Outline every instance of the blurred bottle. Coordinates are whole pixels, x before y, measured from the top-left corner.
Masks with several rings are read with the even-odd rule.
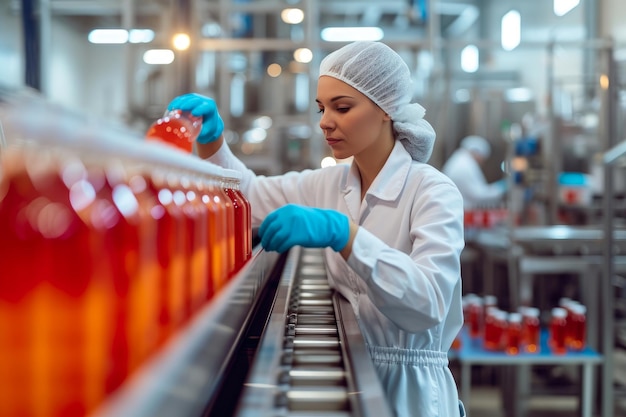
[[[202,118],[194,116],[187,112],[176,109],[177,110],[166,111],[164,116],[155,121],[149,128],[146,134],[146,139],[160,141],[167,143],[189,153],[193,152],[193,147],[202,127]]]
[[[472,339],[475,339],[480,337],[482,333],[483,329],[484,312],[483,307],[483,299],[479,297],[475,297],[469,300],[468,311],[469,334]]]
[[[519,354],[521,345],[522,337],[522,315],[519,313],[510,313],[508,316],[508,320],[506,332],[506,342],[505,352],[510,355],[515,355]]]
[[[498,311],[497,307],[492,306],[486,309],[484,320],[483,343],[485,349],[494,351],[500,349],[501,343],[500,344],[501,336],[500,329],[498,325]]]
[[[161,326],[161,332],[160,342],[162,343],[183,325],[185,318],[184,304],[185,290],[185,279],[187,275],[189,256],[187,252],[188,233],[187,226],[187,219],[182,208],[186,198],[184,192],[179,189],[176,172],[165,169],[153,171],[150,176],[150,186],[156,190],[159,202],[165,210],[163,229],[159,233],[157,254],[162,268],[161,273],[159,296],[159,319]]]
[[[225,192],[232,201],[235,217],[235,272],[241,268],[250,256],[251,250],[251,243],[248,242],[251,238],[249,230],[250,217],[249,208],[241,194],[238,190],[237,181],[233,178],[225,177],[222,184]]]
[[[228,230],[228,216],[227,207],[220,186],[215,177],[212,177],[203,182],[202,195],[202,199],[208,211],[208,221],[207,228],[209,257],[211,258],[210,269],[212,295],[219,291],[226,282],[229,275],[230,253]]]
[[[566,343],[565,339],[566,333],[566,320],[567,312],[564,308],[556,307],[552,309],[550,325],[549,344],[551,351],[556,354],[566,354]]]
[[[532,307],[527,307],[523,310],[522,317],[523,339],[524,350],[529,353],[535,353],[539,351],[540,347],[540,313],[539,309]]]
[[[215,191],[221,196],[219,198],[221,202],[226,208],[227,241],[228,243],[228,277],[230,278],[235,272],[235,257],[236,248],[235,243],[236,239],[235,220],[235,208],[233,202],[224,189],[222,181],[219,181]]]
[[[188,299],[189,313],[192,315],[201,307],[208,298],[210,277],[209,272],[209,261],[208,236],[207,232],[208,226],[208,211],[206,206],[203,202],[198,178],[191,177],[187,178],[183,177],[187,200],[185,211],[190,218],[189,231],[189,239],[191,259],[189,264],[190,270],[188,291]]]
[[[130,303],[133,327],[129,329],[132,339],[131,362],[139,365],[151,355],[158,345],[159,330],[159,291],[161,290],[158,279],[160,271],[160,266],[157,253],[158,249],[158,232],[164,209],[159,203],[155,190],[150,187],[143,167],[135,161],[112,159],[110,163],[116,162],[120,164],[118,174],[122,176],[118,179],[115,193],[118,197],[118,204],[125,208],[127,212],[126,216],[133,215],[138,226],[139,240],[139,263],[136,276],[131,284]],[[135,207],[133,214],[128,207]]]
[[[570,333],[571,339],[568,345],[571,348],[575,350],[581,350],[585,348],[586,344],[586,307],[582,304],[571,305],[571,316],[568,322],[568,326],[570,326]]]
[[[244,227],[244,262],[250,259],[252,255],[252,208],[250,202],[241,190],[240,185],[240,179],[234,181],[233,188],[234,192],[239,195],[240,199],[243,203],[245,207],[245,212],[244,217],[245,222]]]

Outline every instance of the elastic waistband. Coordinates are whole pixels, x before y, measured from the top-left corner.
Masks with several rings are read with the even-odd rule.
[[[402,365],[423,366],[447,366],[449,361],[447,353],[438,351],[415,349],[408,349],[388,347],[375,346],[367,345],[373,361],[380,363],[389,363]]]

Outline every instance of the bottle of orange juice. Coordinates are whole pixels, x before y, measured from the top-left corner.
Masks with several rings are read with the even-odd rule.
[[[192,153],[194,143],[198,136],[202,127],[202,118],[194,116],[187,112],[176,109],[177,110],[166,111],[164,116],[155,121],[149,128],[146,134],[146,139],[164,142],[174,146],[188,153]]]

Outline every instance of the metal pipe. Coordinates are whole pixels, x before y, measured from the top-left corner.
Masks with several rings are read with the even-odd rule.
[[[614,306],[614,294],[612,290],[612,283],[615,270],[614,261],[614,183],[614,167],[610,164],[605,164],[604,171],[604,181],[605,181],[603,202],[604,218],[604,255],[605,259],[601,292],[602,317],[602,352],[604,356],[602,371],[602,417],[613,417],[615,409],[613,387],[614,379]],[[607,69],[606,75],[608,82],[605,93],[605,102],[607,110],[605,119],[606,129],[606,135],[605,146],[607,150],[611,149],[616,141],[617,129],[617,119],[616,104],[618,99],[617,83],[617,75],[613,53],[613,48],[609,47],[604,50]]]

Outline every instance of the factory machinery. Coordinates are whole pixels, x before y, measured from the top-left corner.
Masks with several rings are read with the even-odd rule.
[[[370,360],[352,309],[348,302],[329,287],[321,250],[296,247],[286,254],[270,253],[256,246],[251,259],[220,293],[161,351],[156,355],[99,409],[97,417],[141,416],[220,417],[232,416],[245,417],[259,416],[383,417],[392,415]]]

